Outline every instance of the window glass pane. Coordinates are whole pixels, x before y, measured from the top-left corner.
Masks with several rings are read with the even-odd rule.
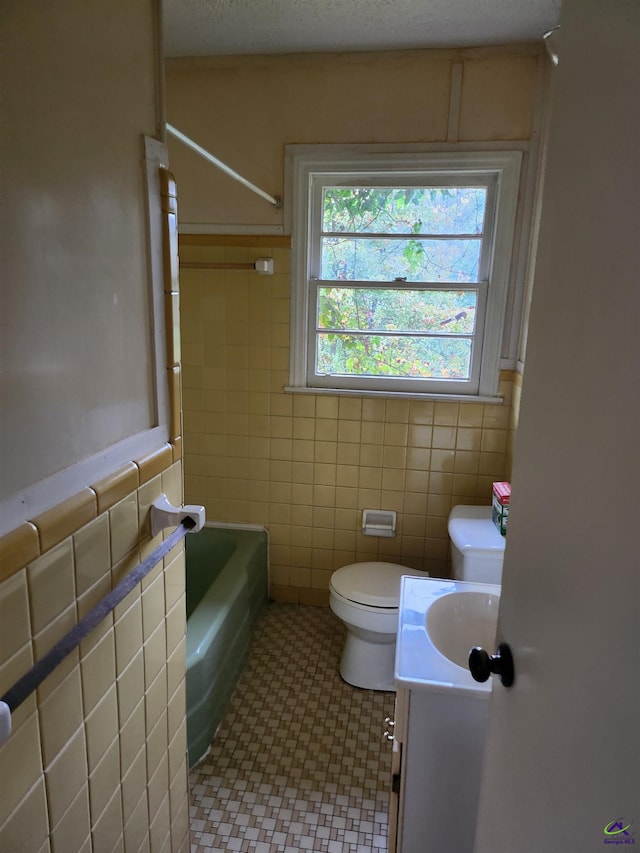
[[[323,231],[382,234],[482,234],[488,189],[482,187],[403,187],[381,188],[359,187],[325,187],[323,197]]]
[[[481,238],[435,239],[408,239],[354,238],[346,237],[326,237],[322,239],[322,250],[320,278],[327,280],[362,281],[391,281],[397,278],[405,278],[410,281],[442,282],[478,282],[481,245]]]
[[[472,344],[470,339],[363,335],[331,332],[317,334],[316,361],[316,374],[345,375],[371,377],[396,377],[400,378],[469,380],[470,376]]]
[[[317,328],[331,330],[353,330],[387,332],[426,332],[434,334],[474,334],[478,292],[453,290],[431,291],[400,289],[329,287],[318,287]]]

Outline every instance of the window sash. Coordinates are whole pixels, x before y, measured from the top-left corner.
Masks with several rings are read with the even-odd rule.
[[[291,376],[289,390],[334,389],[338,391],[400,393],[410,395],[455,395],[461,397],[489,399],[498,395],[498,382],[505,325],[514,326],[506,307],[511,299],[520,299],[509,280],[514,247],[516,216],[519,206],[520,174],[524,150],[516,145],[509,149],[490,145],[480,151],[463,146],[449,147],[414,144],[393,148],[387,145],[287,146],[286,165],[287,196],[290,202],[285,211],[285,226],[292,234],[293,289],[292,298]],[[319,278],[318,249],[321,242],[322,193],[314,190],[319,186],[407,186],[486,186],[492,188],[484,219],[484,249],[478,274],[480,299],[477,312],[478,323],[474,346],[474,369],[470,383],[421,380],[405,382],[348,378],[344,381],[314,375],[313,362],[315,327],[310,329],[310,318],[315,319],[316,290],[310,284]]]
[[[307,387],[349,389],[375,391],[396,391],[406,393],[477,394],[479,390],[480,371],[487,303],[488,281],[450,285],[428,283],[404,282],[346,282],[311,278],[308,282],[309,299],[307,321]],[[317,335],[333,331],[318,326],[318,295],[321,289],[326,287],[355,288],[390,290],[412,290],[438,293],[451,290],[468,290],[477,294],[475,328],[473,333],[440,334],[426,331],[382,332],[367,330],[340,330],[337,334],[374,335],[382,337],[391,335],[401,338],[414,338],[419,336],[425,338],[465,339],[471,341],[470,374],[468,378],[458,379],[431,377],[389,376],[375,376],[360,374],[317,373]]]
[[[309,300],[307,320],[307,365],[306,384],[311,387],[334,387],[361,390],[402,391],[412,393],[452,393],[477,394],[479,390],[482,346],[494,229],[498,181],[495,174],[463,174],[436,176],[421,174],[408,177],[404,175],[393,181],[387,176],[370,175],[365,181],[362,175],[341,175],[338,181],[331,175],[316,175],[310,181],[311,207],[309,258]],[[369,376],[361,374],[324,374],[316,372],[318,331],[316,327],[319,288],[327,285],[380,287],[404,289],[409,286],[416,289],[442,291],[452,282],[406,280],[406,276],[399,276],[402,280],[380,278],[361,282],[321,278],[324,239],[334,233],[322,231],[324,216],[323,203],[325,187],[391,186],[395,187],[422,186],[428,185],[432,187],[484,187],[487,191],[482,233],[470,235],[471,239],[480,242],[476,281],[454,282],[455,286],[463,289],[470,286],[478,292],[475,332],[471,336],[470,373],[467,379],[447,379],[436,377]],[[360,238],[368,241],[381,240],[406,240],[426,241],[434,238],[440,240],[446,239],[449,235],[425,233],[418,234],[360,233],[345,231],[334,235],[345,240]],[[448,238],[457,240],[463,239],[462,235],[456,234]]]
[[[497,198],[499,183],[496,173],[462,173],[438,175],[426,173],[409,175],[401,174],[393,182],[387,174],[381,175],[369,174],[365,180],[362,175],[350,174],[337,176],[328,174],[319,174],[311,177],[309,187],[311,199],[310,208],[308,263],[308,273],[310,277],[320,278],[322,274],[322,252],[324,239],[332,237],[348,240],[398,240],[422,242],[430,240],[442,240],[457,241],[465,239],[479,241],[481,247],[476,281],[482,281],[490,279],[491,253],[495,231]],[[482,187],[487,189],[483,227],[481,232],[467,235],[455,234],[447,235],[435,233],[397,234],[386,232],[323,232],[323,197],[325,188],[338,186],[342,188],[357,187],[419,187],[427,185],[436,188],[451,188]]]

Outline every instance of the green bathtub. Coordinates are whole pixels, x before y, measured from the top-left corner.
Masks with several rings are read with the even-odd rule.
[[[191,768],[205,754],[224,714],[240,674],[248,657],[251,627],[267,598],[268,580],[267,535],[265,531],[204,526],[200,532],[186,537],[187,644],[186,661],[187,731],[189,762]]]

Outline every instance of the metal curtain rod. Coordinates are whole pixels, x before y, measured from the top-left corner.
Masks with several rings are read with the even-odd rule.
[[[261,275],[273,275],[274,271],[274,262],[272,258],[259,258],[252,262],[217,262],[195,261],[183,261],[181,258],[179,264],[181,269],[201,269],[232,270],[241,270],[254,271]]]
[[[11,714],[81,642],[169,552],[188,532],[196,527],[197,523],[191,517],[185,516],[175,531],[140,564],[124,578],[29,670],[0,697],[0,744],[4,743],[11,731]]]
[[[282,206],[282,202],[280,198],[272,196],[239,174],[209,152],[197,143],[168,123],[166,123],[166,128],[169,133],[229,176],[269,202],[278,209]]]

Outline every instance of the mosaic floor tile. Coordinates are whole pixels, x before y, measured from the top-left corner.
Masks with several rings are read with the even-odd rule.
[[[266,606],[255,627],[250,657],[207,756],[191,772],[191,853],[226,853],[232,851],[259,853],[298,853],[305,850],[326,853],[381,853],[387,848],[387,818],[390,780],[391,746],[382,736],[385,716],[393,713],[395,694],[356,689],[342,681],[337,671],[344,638],[344,628],[329,609],[274,603]]]

